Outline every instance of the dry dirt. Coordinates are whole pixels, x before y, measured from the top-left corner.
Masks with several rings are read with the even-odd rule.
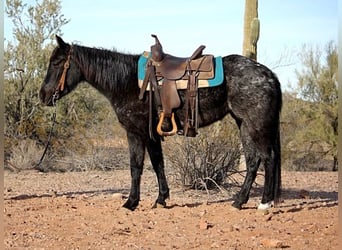
[[[300,249],[337,249],[338,241],[337,233],[338,211],[338,172],[283,172],[283,200],[279,206],[263,213],[255,209],[259,200],[263,179],[260,175],[253,189],[250,200],[240,212],[230,206],[232,193],[237,188],[209,192],[189,190],[183,190],[169,177],[172,198],[167,203],[167,208],[151,208],[157,194],[156,178],[152,172],[145,170],[142,182],[142,194],[140,206],[133,212],[121,207],[129,192],[130,182],[129,170],[117,170],[108,172],[97,172],[41,173],[33,171],[24,171],[17,173],[5,171],[4,203],[5,213],[5,249],[268,249],[277,248]]]

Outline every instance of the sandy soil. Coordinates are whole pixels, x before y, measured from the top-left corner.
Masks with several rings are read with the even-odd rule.
[[[207,192],[203,191],[183,190],[169,177],[171,196],[167,208],[151,208],[157,194],[156,178],[152,172],[144,171],[142,186],[142,194],[140,206],[133,212],[121,207],[129,192],[130,182],[129,170],[116,170],[111,172],[43,173],[32,171],[24,171],[17,173],[6,171],[4,192],[5,222],[5,249],[268,249],[277,248],[300,249],[337,249],[338,195],[338,172],[283,172],[283,201],[278,207],[265,212],[260,212],[255,209],[259,201],[263,178],[259,176],[248,203],[240,212],[231,207],[231,196],[236,189]]]

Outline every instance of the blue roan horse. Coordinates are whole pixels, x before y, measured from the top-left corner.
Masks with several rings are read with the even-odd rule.
[[[137,75],[137,67],[139,55],[133,55],[65,43],[60,37],[56,36],[58,45],[52,53],[46,77],[40,90],[40,98],[45,105],[52,105],[54,101],[68,94],[82,81],[86,81],[103,94],[110,101],[119,121],[127,132],[130,156],[131,180],[131,190],[124,207],[133,210],[138,206],[140,198],[140,184],[143,167],[145,151],[147,148],[159,185],[159,194],[155,204],[167,205],[165,201],[169,196],[169,190],[164,170],[164,163],[160,136],[156,132],[157,116],[153,122],[154,140],[150,139],[149,132],[149,107],[148,96],[142,101],[138,100],[139,91]],[[247,166],[247,174],[240,191],[235,197],[232,205],[239,209],[248,201],[251,188],[256,176],[260,164],[264,164],[265,174],[264,190],[259,208],[266,208],[279,200],[281,189],[281,175],[279,119],[282,103],[282,96],[280,84],[275,74],[266,67],[245,57],[237,55],[223,56],[224,78],[224,83],[216,87],[199,89],[198,117],[199,127],[203,127],[221,119],[228,113],[234,118],[239,128]],[[184,120],[184,107],[181,107],[174,111],[179,120]],[[183,104],[185,99],[185,90],[178,90]]]

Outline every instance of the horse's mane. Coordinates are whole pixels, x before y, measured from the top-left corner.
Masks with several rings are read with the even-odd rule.
[[[73,45],[73,49],[77,62],[85,74],[86,78],[91,79],[92,83],[96,85],[94,87],[102,89],[104,92],[108,91],[118,93],[121,91],[128,91],[132,86],[132,80],[137,84],[137,64],[139,55],[135,55],[120,53],[114,50],[110,50],[86,47],[78,45]]]

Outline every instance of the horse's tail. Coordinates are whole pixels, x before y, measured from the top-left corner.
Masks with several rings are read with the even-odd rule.
[[[274,147],[274,191],[274,200],[275,204],[279,203],[281,194],[281,151],[280,136],[280,132],[278,127],[278,131],[277,133],[275,142]]]
[[[280,83],[278,79],[276,87],[278,95],[277,100],[278,100],[276,109],[278,113],[277,125],[277,129],[275,137],[275,143],[273,144],[274,158],[274,191],[273,189],[274,195],[274,200],[275,204],[279,203],[280,202],[281,190],[281,151],[280,130],[280,115],[282,108],[282,93]]]

